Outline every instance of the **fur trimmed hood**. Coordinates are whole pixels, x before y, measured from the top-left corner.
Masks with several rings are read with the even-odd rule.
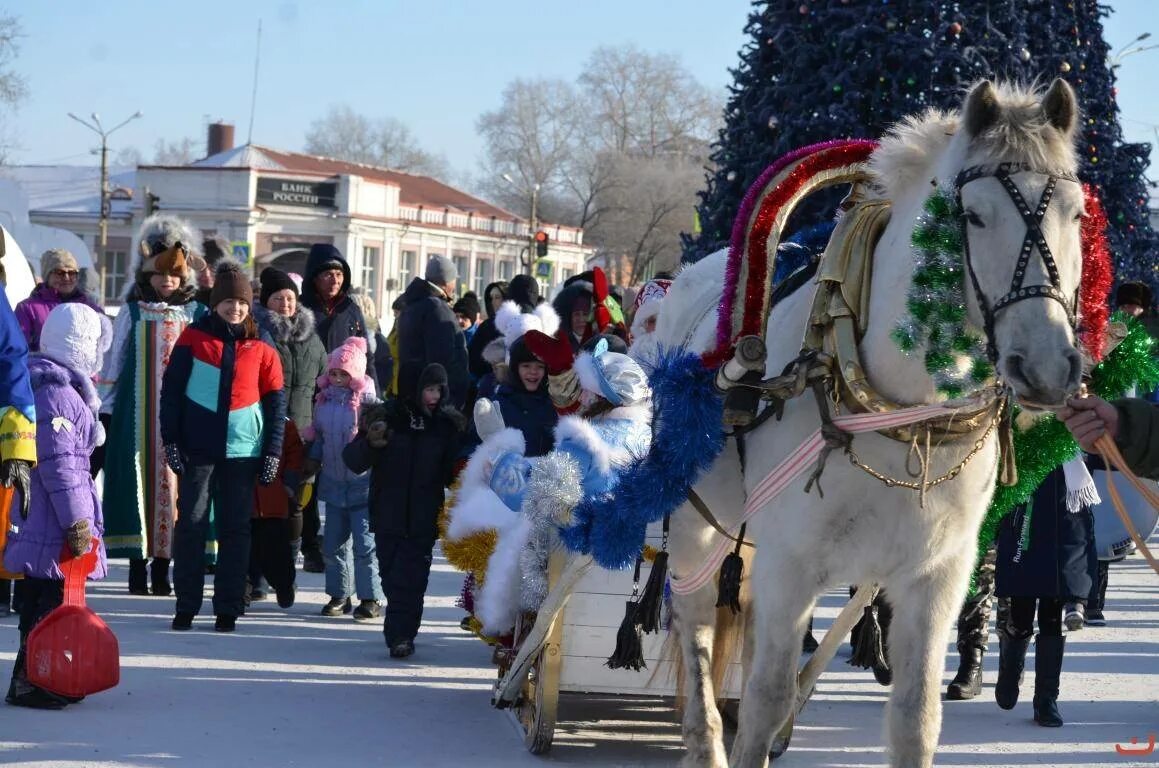
[[[105,439],[105,431],[98,417],[101,402],[94,385],[91,379],[39,353],[35,353],[29,356],[28,366],[30,385],[34,391],[43,387],[58,387],[69,386],[75,390],[92,412],[94,417],[93,430],[96,446],[104,445]]]
[[[271,336],[274,342],[279,344],[298,343],[305,341],[316,333],[316,319],[314,313],[306,307],[300,307],[294,316],[289,318],[271,311],[260,305],[255,305],[253,309],[254,316],[260,328]]]

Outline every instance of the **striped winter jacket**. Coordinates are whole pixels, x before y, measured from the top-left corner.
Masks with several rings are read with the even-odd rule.
[[[281,456],[286,411],[281,364],[276,349],[260,338],[236,338],[230,327],[214,313],[188,326],[178,338],[163,377],[160,422],[162,440],[166,444],[176,444],[185,459],[195,463],[212,463],[225,459]]]

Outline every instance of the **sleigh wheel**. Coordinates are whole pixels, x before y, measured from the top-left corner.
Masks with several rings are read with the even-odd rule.
[[[529,670],[518,706],[513,714],[524,736],[524,743],[529,752],[536,755],[546,754],[552,746],[558,706],[558,661],[555,662],[554,680],[550,671],[552,655],[557,660],[559,656],[558,646],[549,645],[543,649]]]

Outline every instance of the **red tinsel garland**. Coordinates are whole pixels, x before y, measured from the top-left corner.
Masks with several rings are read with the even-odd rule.
[[[1086,214],[1081,225],[1082,271],[1080,292],[1081,340],[1094,360],[1099,361],[1103,355],[1104,336],[1109,314],[1108,297],[1113,280],[1112,264],[1106,236],[1108,223],[1104,210],[1096,192],[1090,184],[1083,184]]]

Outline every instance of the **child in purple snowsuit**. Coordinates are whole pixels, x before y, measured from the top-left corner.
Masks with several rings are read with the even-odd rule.
[[[104,522],[88,460],[94,448],[104,442],[104,431],[96,416],[100,404],[92,379],[99,369],[113,334],[106,318],[82,303],[65,303],[51,310],[41,330],[39,354],[30,355],[28,367],[37,413],[37,463],[31,473],[29,509],[26,518],[15,500],[12,509],[12,528],[4,554],[5,569],[25,576],[19,628],[20,645],[6,701],[12,705],[46,709],[61,709],[69,700],[31,685],[25,673],[26,638],[41,618],[63,602],[63,574],[60,568],[61,551],[66,546],[77,557],[91,550],[93,538],[103,538]],[[97,565],[90,578],[99,579],[106,574],[105,552],[100,548]]]

